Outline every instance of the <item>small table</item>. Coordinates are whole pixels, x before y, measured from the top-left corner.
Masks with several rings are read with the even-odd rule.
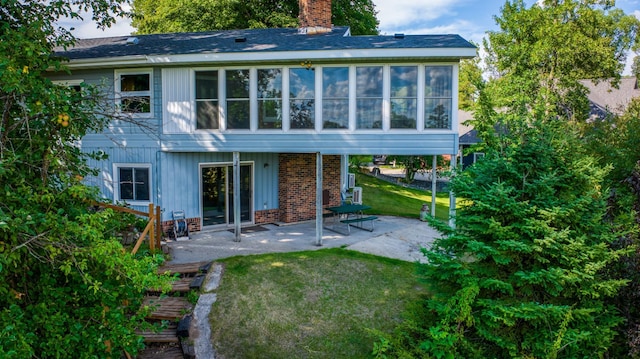
[[[324,208],[332,213],[330,222],[330,226],[325,225],[324,227],[335,232],[347,235],[350,235],[350,227],[354,227],[365,230],[373,231],[373,221],[378,218],[374,216],[364,216],[363,211],[370,209],[372,208],[370,206],[359,204],[346,204],[339,206]],[[346,224],[348,229],[347,233],[340,232],[335,227],[340,223]],[[362,224],[367,221],[371,222],[371,229],[364,228]],[[340,219],[342,215],[345,219]]]

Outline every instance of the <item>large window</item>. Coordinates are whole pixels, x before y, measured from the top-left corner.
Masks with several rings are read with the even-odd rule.
[[[315,129],[314,117],[315,109],[315,72],[305,68],[290,69],[289,94],[290,92],[290,127],[293,129]]]
[[[383,85],[383,68],[380,66],[369,66],[365,67],[356,67],[356,129],[382,129],[382,124]]]
[[[250,129],[250,70],[226,70],[226,92],[227,98],[226,103],[227,111],[226,115],[227,129]]]
[[[152,111],[152,70],[144,71],[116,71],[116,79],[115,83],[116,97],[119,105],[120,111],[140,115],[151,115]]]
[[[451,129],[452,104],[452,66],[427,66],[425,69],[425,129]]]
[[[219,117],[218,76],[218,71],[200,71],[195,73],[196,91],[196,129],[220,129]]]
[[[257,69],[258,85],[258,129],[267,129],[282,128],[282,69]]]
[[[349,124],[349,67],[327,67],[322,69],[322,86],[323,90],[322,97],[322,105],[323,129],[347,129]]]
[[[114,166],[117,185],[115,198],[119,201],[125,201],[132,204],[147,203],[150,201],[151,192],[150,181],[150,165],[146,164],[115,164]]]
[[[418,68],[415,66],[392,66],[390,70],[391,72],[391,82],[390,101],[391,105],[390,122],[391,129],[417,129],[417,89],[418,85],[417,74]]]

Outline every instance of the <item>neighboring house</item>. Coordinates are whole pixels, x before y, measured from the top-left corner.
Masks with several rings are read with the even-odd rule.
[[[640,96],[640,90],[638,86],[638,79],[635,77],[621,77],[618,88],[614,88],[609,81],[602,81],[595,83],[590,80],[581,80],[582,85],[586,86],[588,90],[587,96],[590,102],[590,117],[593,119],[598,118],[603,119],[610,115],[620,115],[624,113],[631,100]]]
[[[114,122],[104,133],[88,135],[82,141],[83,151],[102,150],[109,156],[108,160],[89,163],[100,170],[98,177],[86,179],[100,188],[105,198],[143,209],[151,202],[162,207],[164,228],[171,226],[171,211],[184,210],[192,230],[223,228],[249,224],[304,221],[316,218],[323,208],[318,192],[329,190],[329,204],[340,205],[341,192],[347,185],[348,154],[431,155],[458,153],[457,97],[459,60],[476,56],[476,48],[458,35],[390,36],[351,36],[347,27],[331,27],[331,0],[322,0],[301,14],[302,29],[266,29],[148,35],[80,40],[75,47],[56,54],[70,58],[68,66],[72,74],[53,73],[51,79],[71,83],[106,83],[122,113],[130,115],[152,129],[151,133],[126,123]],[[301,0],[304,9],[313,0]]]
[[[473,113],[462,110],[458,110],[459,130],[459,146],[460,150],[459,155],[460,165],[462,169],[475,163],[480,158],[484,156],[484,153],[476,152],[468,152],[470,147],[480,142],[480,140],[477,136],[477,130],[475,130],[471,124],[466,122],[473,119]]]

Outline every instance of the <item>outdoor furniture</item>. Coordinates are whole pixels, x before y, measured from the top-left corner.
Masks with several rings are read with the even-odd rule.
[[[347,235],[350,235],[350,228],[353,227],[373,232],[374,228],[374,220],[378,218],[375,216],[365,216],[362,212],[369,209],[372,207],[362,204],[344,204],[340,206],[330,207],[324,208],[331,213],[324,227],[335,232]],[[344,233],[336,229],[341,224],[347,224],[347,233]],[[371,224],[370,229],[364,227],[364,222],[370,222]]]

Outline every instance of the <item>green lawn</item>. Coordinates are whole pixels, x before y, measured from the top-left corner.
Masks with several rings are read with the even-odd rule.
[[[420,210],[423,204],[427,203],[430,210],[431,206],[431,191],[417,190],[396,185],[365,174],[356,173],[356,185],[363,188],[363,203],[372,207],[368,212],[372,214],[388,215],[415,218],[419,218]],[[436,193],[436,218],[446,221],[449,217],[449,192]]]
[[[236,257],[222,260],[226,267],[211,314],[212,340],[217,352],[226,359],[239,358],[370,358],[375,338],[367,329],[391,331],[401,320],[406,307],[425,294],[425,290],[416,280],[414,263],[378,257],[344,249],[335,248],[292,253]]]

